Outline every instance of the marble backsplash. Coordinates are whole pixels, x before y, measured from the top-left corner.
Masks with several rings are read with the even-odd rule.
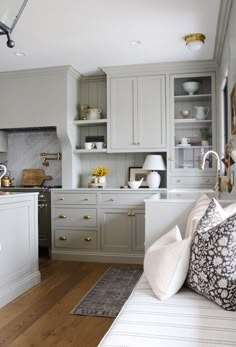
[[[52,131],[46,132],[45,131],[41,132],[26,132],[14,132],[8,134],[8,143],[7,164],[8,174],[15,179],[15,185],[20,185],[21,183],[22,170],[27,168],[38,168],[43,169],[46,175],[52,176],[52,180],[45,180],[44,185],[56,186],[60,186],[62,183],[62,179],[61,174],[62,170],[61,165],[61,161],[55,160],[49,160],[49,166],[42,165],[42,157],[40,157],[40,153],[44,152],[49,153],[54,153],[61,152],[61,146],[57,136],[56,132]]]

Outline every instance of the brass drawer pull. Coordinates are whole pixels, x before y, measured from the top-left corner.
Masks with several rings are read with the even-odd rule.
[[[67,217],[65,215],[61,214],[59,216],[60,219],[65,219]]]
[[[129,217],[132,216],[132,213],[129,212],[128,215]]]
[[[131,216],[135,216],[135,213],[131,213]]]
[[[66,241],[68,239],[64,236],[60,236],[59,239],[59,240]]]
[[[92,216],[90,215],[84,215],[84,219],[88,219],[86,220],[91,219],[92,219]]]
[[[92,241],[92,237],[88,236],[90,237],[85,237],[84,240],[88,242],[91,241]]]

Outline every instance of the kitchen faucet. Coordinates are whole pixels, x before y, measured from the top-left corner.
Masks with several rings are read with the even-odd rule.
[[[209,154],[211,154],[215,156],[217,160],[217,168],[216,179],[216,183],[214,189],[216,192],[217,197],[219,197],[221,192],[222,192],[221,188],[221,184],[220,167],[220,160],[219,156],[215,151],[211,150],[208,150],[204,155],[200,164],[201,169],[204,170],[205,164],[206,159]]]
[[[0,173],[0,189],[1,187],[1,181],[2,177],[6,174],[7,170],[6,166],[4,165],[0,165],[0,171],[3,171],[3,173]]]

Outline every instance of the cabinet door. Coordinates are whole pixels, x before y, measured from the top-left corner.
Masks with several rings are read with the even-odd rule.
[[[165,76],[145,76],[138,78],[138,121],[136,126],[137,130],[137,138],[138,146],[144,149],[153,150],[166,147],[166,133],[165,100]]]
[[[145,212],[142,210],[133,210],[132,213],[132,250],[135,251],[139,251],[143,253],[144,249],[145,233]]]
[[[103,251],[129,253],[131,250],[131,229],[132,217],[127,210],[122,209],[118,209],[114,210],[112,209],[103,210],[102,220],[101,235],[101,247]]]
[[[130,149],[134,147],[134,142],[137,141],[136,136],[134,132],[134,123],[137,116],[137,95],[136,97],[137,90],[137,83],[136,78],[127,77],[127,78],[111,78],[110,110],[111,114],[110,129],[110,143],[109,150],[117,150]]]

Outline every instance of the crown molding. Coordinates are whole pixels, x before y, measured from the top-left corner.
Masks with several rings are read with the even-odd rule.
[[[227,31],[230,12],[232,5],[232,0],[221,0],[218,19],[216,37],[215,42],[214,57],[214,61],[219,65],[221,60],[224,44],[226,33]]]

